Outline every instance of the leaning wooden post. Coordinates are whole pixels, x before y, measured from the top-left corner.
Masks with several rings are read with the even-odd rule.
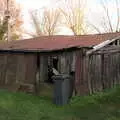
[[[91,81],[90,68],[90,63],[92,55],[86,55],[86,59],[87,69],[86,67],[87,71],[87,78],[88,84],[89,94],[92,94]]]

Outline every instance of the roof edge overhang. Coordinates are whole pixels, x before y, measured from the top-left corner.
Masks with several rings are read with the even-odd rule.
[[[78,46],[74,47],[66,48],[58,49],[44,50],[39,50],[41,49],[36,50],[38,49],[34,50],[24,49],[25,50],[19,49],[0,49],[0,52],[7,52],[20,53],[48,53],[57,52],[70,51],[81,49],[83,48],[88,49],[89,49],[89,50],[93,48],[92,46],[87,47],[83,47]]]

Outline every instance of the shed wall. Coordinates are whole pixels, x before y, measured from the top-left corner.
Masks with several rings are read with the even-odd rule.
[[[103,90],[104,89],[111,88],[115,86],[120,84],[120,51],[118,46],[118,48],[114,48],[112,45],[110,48],[103,48],[103,50],[98,50],[100,51],[95,52],[88,56],[85,55],[85,51],[87,51],[83,49],[77,52],[76,53],[76,58],[75,81],[75,85],[76,91],[78,95],[83,95],[95,93]]]
[[[80,49],[80,50],[68,52],[45,54],[38,54],[40,55],[35,54],[9,53],[0,53],[0,88],[5,88],[16,91],[28,91],[32,92],[35,91],[36,86],[36,84],[39,89],[39,83],[42,82],[48,78],[47,73],[48,73],[47,69],[48,65],[48,60],[49,56],[58,56],[59,60],[58,66],[59,70],[60,73],[67,74],[71,74],[71,72],[75,72],[75,89],[77,93],[77,95],[85,95],[96,92],[101,91],[104,89],[113,87],[118,84],[120,84],[120,53],[118,50],[113,52],[107,51],[108,52],[103,51],[91,54],[90,56],[86,56],[85,53],[86,53],[86,49]],[[36,79],[37,72],[39,72],[39,77],[38,82]],[[39,66],[38,68],[37,60],[39,60]],[[74,86],[74,82],[73,81],[73,85],[72,88]]]
[[[90,81],[90,88],[92,92],[93,93],[98,92],[102,90],[107,88],[111,88],[115,86],[120,84],[120,53],[118,52],[117,52],[113,54],[109,53],[111,52],[109,50],[107,54],[92,54],[89,58],[89,76],[88,81]]]
[[[7,89],[15,91],[15,90],[22,91],[32,91],[34,88],[36,76],[36,56],[33,54],[25,54],[9,53],[0,53],[0,88],[7,88]]]

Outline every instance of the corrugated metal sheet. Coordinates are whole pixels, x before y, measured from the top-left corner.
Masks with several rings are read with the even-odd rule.
[[[30,50],[34,51],[35,50],[44,51],[59,50],[67,48],[78,47],[88,47],[96,45],[106,40],[111,39],[120,35],[119,31],[118,33],[111,33],[101,34],[89,35],[73,36],[43,36],[35,38],[27,39],[26,40],[12,41],[8,43],[4,43],[0,44],[0,49],[3,50]]]

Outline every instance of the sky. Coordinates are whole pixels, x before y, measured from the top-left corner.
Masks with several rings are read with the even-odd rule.
[[[30,19],[29,13],[32,9],[33,10],[39,9],[45,6],[49,6],[50,4],[50,0],[16,0],[18,4],[20,4],[22,11],[22,16],[24,20],[24,28],[27,28],[31,30],[31,29],[30,26],[31,28],[30,23],[31,22]]]
[[[47,7],[50,8],[55,6],[55,2],[54,1],[56,0],[16,0],[18,4],[19,3],[21,6],[22,10],[22,14],[24,21],[24,26],[25,30],[26,28],[32,31],[31,26],[29,12],[30,10],[41,9],[41,11],[43,7]],[[100,3],[101,0],[87,0],[86,18],[90,21],[96,24],[97,24],[97,20],[98,22],[101,18],[100,14],[101,16],[103,11],[101,8]],[[115,0],[105,0],[110,2],[107,3],[109,3],[108,7],[112,8],[110,9],[111,11],[109,12],[113,12],[115,11],[113,7],[113,1]],[[63,32],[66,34],[70,33],[66,30],[66,31]]]
[[[25,21],[26,20],[28,23],[27,19],[29,16],[29,11],[39,9],[43,10],[41,9],[44,7],[49,7],[47,8],[53,7],[54,7],[54,6],[53,2],[55,1],[53,0],[16,0],[19,5],[20,3],[20,5],[22,9],[22,15]],[[53,1],[52,3],[51,1],[52,1]]]

